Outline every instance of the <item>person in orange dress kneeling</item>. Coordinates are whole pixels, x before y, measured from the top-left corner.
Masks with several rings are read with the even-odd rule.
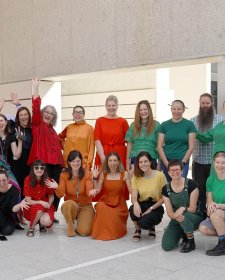
[[[40,232],[46,232],[48,227],[49,228],[52,226],[54,218],[55,207],[53,206],[54,196],[54,190],[49,189],[46,184],[46,179],[51,180],[48,177],[45,163],[40,160],[35,160],[31,168],[30,175],[25,178],[24,185],[24,194],[26,202],[30,205],[29,209],[24,209],[24,216],[30,223],[30,228],[28,229],[27,236],[32,238],[34,235],[34,229],[36,224],[39,222]]]
[[[96,166],[93,171],[93,177],[95,188],[90,193],[90,195],[94,196],[100,192],[103,186],[104,190],[104,193],[99,200],[99,201],[95,206],[96,212],[93,224],[92,234],[92,238],[100,240],[112,240],[120,238],[127,234],[127,228],[128,210],[125,198],[124,193],[127,188],[130,193],[130,185],[131,187],[130,177],[128,172],[124,170],[121,160],[118,154],[114,152],[112,152],[107,155],[100,174],[98,182],[96,180],[99,174],[99,170]]]

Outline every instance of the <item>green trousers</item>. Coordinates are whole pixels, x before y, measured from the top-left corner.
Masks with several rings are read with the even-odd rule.
[[[167,251],[171,250],[177,247],[180,239],[182,237],[182,233],[188,233],[193,232],[193,231],[198,229],[199,225],[203,220],[204,218],[203,216],[188,212],[184,212],[185,217],[183,222],[179,222],[175,220],[172,219],[169,223],[169,224],[164,233],[162,240],[162,248]]]

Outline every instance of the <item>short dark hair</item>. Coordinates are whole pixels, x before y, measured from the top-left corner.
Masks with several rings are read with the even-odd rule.
[[[168,167],[167,170],[168,168],[168,172],[170,168],[174,166],[180,166],[181,170],[183,170],[183,164],[180,160],[176,159],[169,161]]]
[[[45,181],[48,177],[46,166],[46,164],[41,160],[35,160],[32,165],[31,167],[30,174],[30,183],[31,187],[32,187],[36,186],[37,182],[37,178],[34,172],[34,166],[43,166],[45,167],[44,172],[41,178],[41,186],[44,186],[45,185]]]
[[[85,110],[83,106],[78,105],[74,107],[73,110],[73,114],[76,108],[78,108],[82,109],[82,110],[85,116]]]
[[[70,152],[67,158],[68,167],[66,168],[64,172],[67,172],[69,176],[69,179],[73,179],[72,168],[69,163],[72,162],[77,156],[81,161],[81,165],[78,172],[78,176],[79,180],[82,180],[84,178],[85,174],[85,169],[83,167],[83,158],[81,153],[77,150],[74,150]]]
[[[140,152],[137,156],[134,167],[134,175],[137,177],[142,177],[144,176],[144,172],[140,169],[139,164],[139,162],[140,158],[144,156],[148,158],[148,159],[151,163],[150,167],[152,168],[152,161],[153,159],[149,153],[145,151],[141,151],[143,152]]]
[[[9,176],[6,170],[5,170],[0,167],[0,174],[2,174],[6,176],[7,178],[8,180],[9,178]]]

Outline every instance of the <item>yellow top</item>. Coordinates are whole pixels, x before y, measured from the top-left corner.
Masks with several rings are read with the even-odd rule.
[[[83,167],[89,169],[91,169],[92,164],[94,156],[94,151],[95,147],[94,142],[94,131],[92,126],[83,121],[84,122],[78,123],[73,123],[68,125],[59,135],[60,142],[64,152],[63,151],[63,156],[66,168],[67,166],[67,158],[69,153],[73,150],[77,150],[82,154],[83,160]]]
[[[139,177],[133,176],[132,181],[132,188],[133,190],[137,190],[140,196],[139,201],[145,201],[149,199],[150,197],[155,202],[157,202],[162,196],[162,189],[167,183],[166,176],[162,173],[164,172],[156,171],[152,177]]]

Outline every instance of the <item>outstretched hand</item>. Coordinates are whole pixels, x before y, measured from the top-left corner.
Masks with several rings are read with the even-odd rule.
[[[51,189],[56,189],[58,186],[57,182],[53,179],[49,180],[51,179],[46,179],[45,182],[46,186]]]
[[[15,93],[11,93],[10,95],[12,100],[11,103],[15,105],[19,105],[20,103],[20,101],[17,94]]]
[[[36,89],[39,87],[40,81],[37,77],[33,77],[32,80],[32,87]]]
[[[100,171],[99,172],[99,167],[95,165],[92,171],[92,174],[93,178],[98,178]]]
[[[27,202],[26,201],[24,198],[20,203],[21,204],[19,204],[22,211],[23,211],[23,209],[27,210],[31,207],[28,205],[31,205]]]

